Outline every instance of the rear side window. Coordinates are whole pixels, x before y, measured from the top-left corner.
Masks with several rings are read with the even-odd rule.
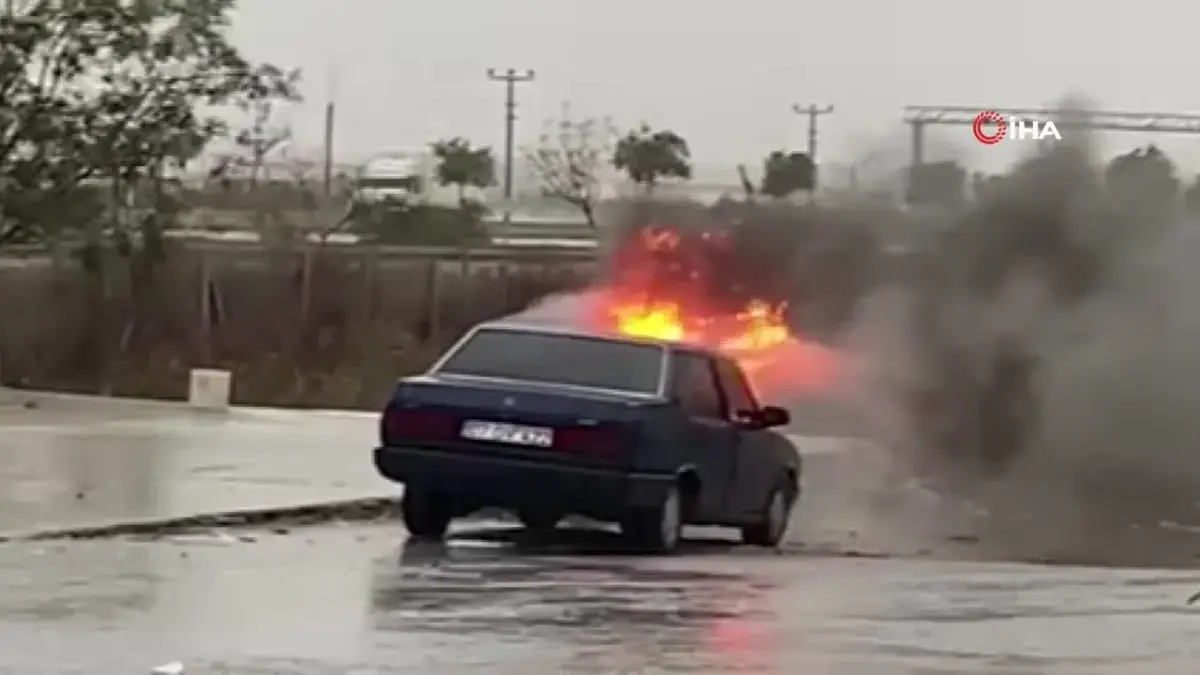
[[[658,394],[665,350],[657,346],[578,336],[507,330],[484,330],[477,332],[456,350],[439,369],[440,373],[499,378],[632,392],[649,395]]]
[[[682,352],[676,352],[673,357],[671,389],[672,395],[686,412],[695,417],[721,420],[726,419],[722,398],[710,359],[700,355]]]

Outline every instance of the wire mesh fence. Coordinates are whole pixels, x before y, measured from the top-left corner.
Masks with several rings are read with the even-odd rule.
[[[196,367],[219,367],[234,372],[234,399],[246,403],[356,407],[376,405],[399,375],[420,370],[472,324],[521,310],[542,296],[583,286],[596,265],[585,253],[567,251],[511,256],[467,251],[419,251],[373,247],[320,247],[205,246],[174,244],[166,264],[135,284],[119,266],[103,276],[87,275],[72,260],[29,259],[25,264],[0,266],[0,349],[4,362],[4,385],[173,398],[185,397],[188,371]]]

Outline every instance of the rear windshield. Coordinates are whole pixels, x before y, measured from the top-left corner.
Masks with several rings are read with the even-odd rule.
[[[653,394],[658,393],[664,349],[652,345],[634,344],[596,338],[505,330],[481,330],[460,347],[439,369],[440,373],[500,378]]]

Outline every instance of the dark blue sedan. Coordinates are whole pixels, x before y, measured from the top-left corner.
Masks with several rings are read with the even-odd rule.
[[[678,545],[683,524],[738,527],[746,543],[773,547],[781,541],[800,491],[801,459],[793,444],[774,429],[790,423],[786,409],[758,404],[739,365],[719,353],[689,345],[595,335],[533,326],[485,323],[469,332],[423,375],[400,380],[381,417],[381,443],[373,455],[380,475],[404,484],[403,511],[406,526],[414,537],[441,539],[451,520],[489,507],[513,511],[529,528],[552,528],[567,514],[619,523],[623,534],[645,549],[667,552]]]

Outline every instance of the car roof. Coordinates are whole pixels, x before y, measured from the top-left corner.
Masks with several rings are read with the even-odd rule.
[[[492,321],[479,324],[475,330],[496,330],[570,336],[636,344],[642,344],[660,347],[673,351],[690,352],[712,356],[719,355],[716,351],[703,346],[671,340],[612,334],[565,326],[556,326],[506,321]]]

